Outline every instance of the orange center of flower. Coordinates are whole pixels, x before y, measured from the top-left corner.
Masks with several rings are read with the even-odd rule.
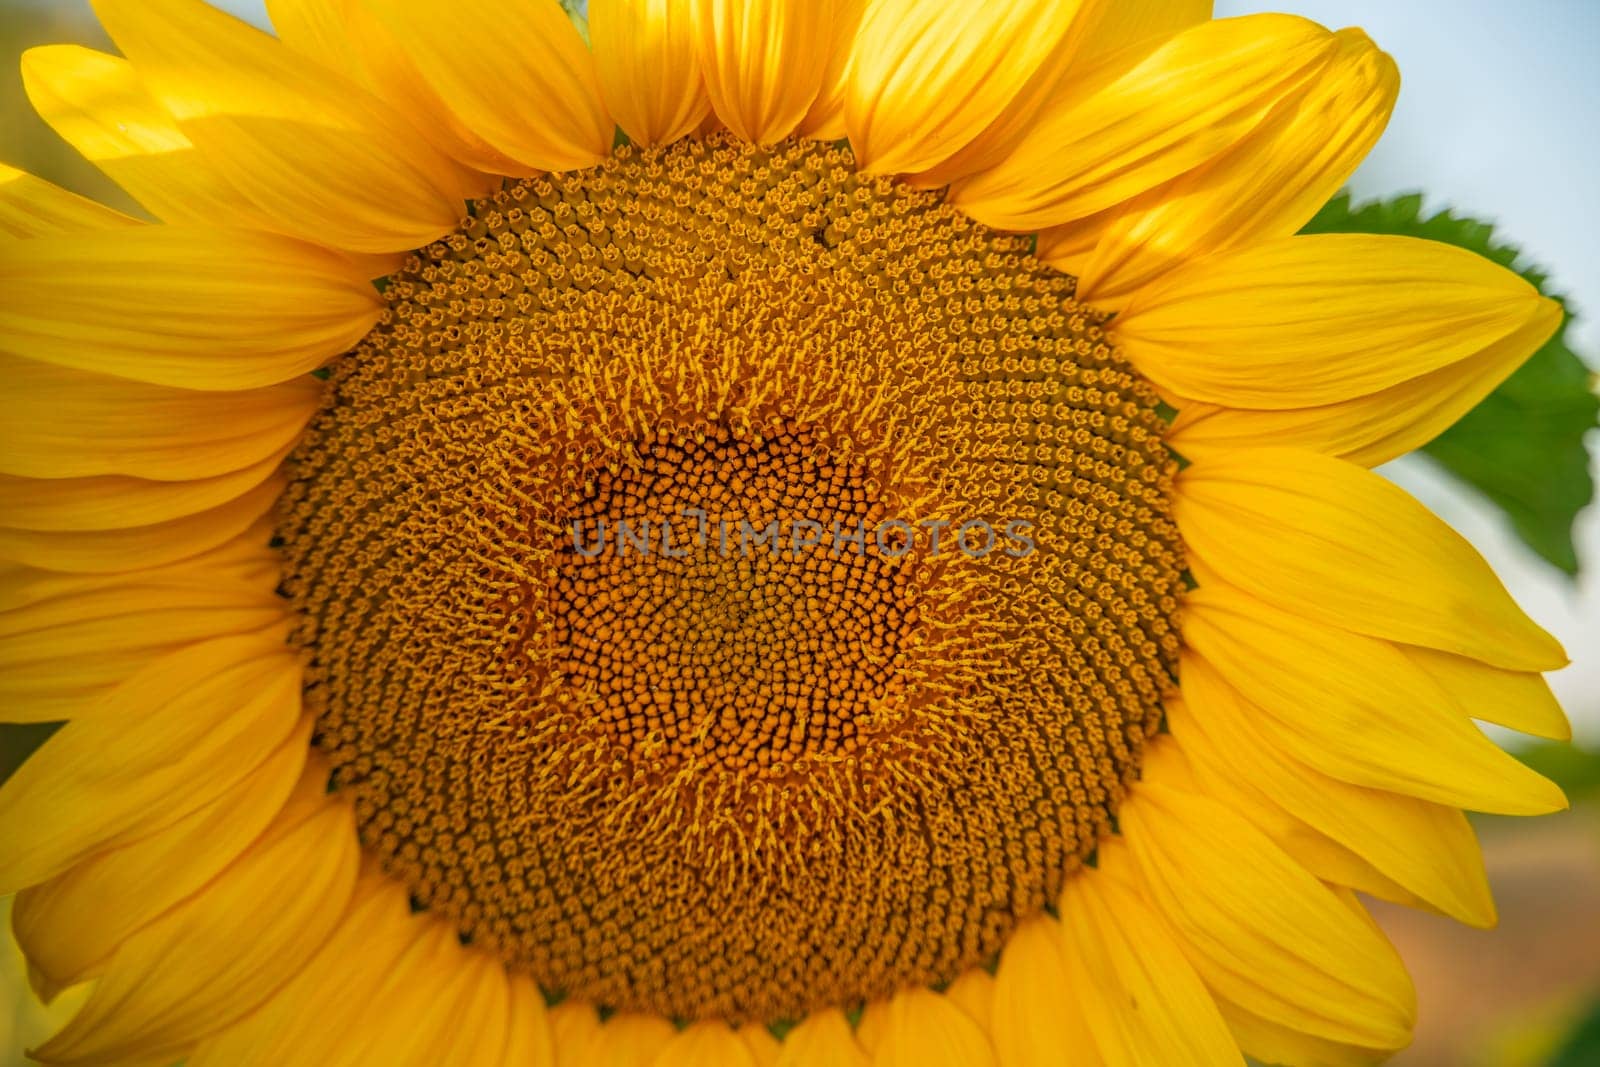
[[[1034,261],[1024,239],[990,233],[928,193],[857,174],[847,149],[792,141],[766,150],[720,137],[618,155],[599,169],[522,182],[476,205],[458,233],[418,253],[388,287],[386,320],[334,369],[325,404],[300,450],[280,529],[322,747],[356,806],[364,844],[416,899],[555,993],[674,1017],[772,1021],[947,980],[992,958],[1016,924],[1044,907],[1105,831],[1174,678],[1182,562],[1166,499],[1172,472],[1153,393],[1103,339],[1102,316],[1072,300],[1073,280]]]
[[[571,518],[576,540],[562,562],[550,599],[555,667],[573,688],[592,695],[594,717],[618,743],[644,756],[674,748],[694,750],[696,770],[781,778],[816,757],[836,758],[856,751],[875,714],[904,699],[896,666],[906,662],[918,640],[917,611],[922,599],[911,569],[876,547],[876,528],[884,512],[852,465],[828,460],[808,433],[783,432],[758,444],[723,431],[642,445],[636,466],[593,472],[593,492]],[[856,551],[855,531],[872,529]]]

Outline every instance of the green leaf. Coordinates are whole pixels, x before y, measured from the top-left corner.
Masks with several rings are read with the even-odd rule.
[[[1592,750],[1581,746],[1577,743],[1540,740],[1520,745],[1513,750],[1516,757],[1527,766],[1555,783],[1575,803],[1591,796],[1600,796],[1600,750]]]
[[[24,724],[0,723],[0,785],[8,780],[30,755],[50,737],[63,724],[59,723],[30,723]]]
[[[1422,450],[1436,462],[1484,495],[1504,512],[1516,533],[1536,553],[1571,576],[1580,568],[1571,532],[1576,515],[1593,500],[1595,492],[1584,437],[1600,423],[1600,399],[1595,390],[1595,376],[1566,344],[1566,331],[1572,320],[1570,310],[1557,334],[1484,401]],[[1403,235],[1440,241],[1469,249],[1518,272],[1546,295],[1554,296],[1543,272],[1520,264],[1521,250],[1496,240],[1493,225],[1445,211],[1424,217],[1420,193],[1354,205],[1348,193],[1340,193],[1304,228],[1307,233],[1350,232]]]
[[[1570,1036],[1567,1043],[1549,1063],[1547,1067],[1593,1067],[1600,1062],[1600,1002],[1596,1002],[1587,1017]]]

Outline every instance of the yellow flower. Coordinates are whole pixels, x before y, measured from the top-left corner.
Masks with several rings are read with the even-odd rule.
[[[41,993],[94,983],[81,1012],[36,1052],[48,1064],[328,1065],[1136,1065],[1373,1063],[1408,1042],[1415,1004],[1404,968],[1355,891],[1490,925],[1494,911],[1465,809],[1536,815],[1565,805],[1559,791],[1489,743],[1474,718],[1553,738],[1568,728],[1540,674],[1566,662],[1465,541],[1369,468],[1425,442],[1483,397],[1555,329],[1560,311],[1514,275],[1450,247],[1406,239],[1293,236],[1380,136],[1398,88],[1394,66],[1365,36],[1275,14],[1214,21],[1204,0],[592,0],[592,49],[553,0],[278,0],[275,40],[193,0],[96,0],[123,59],[69,46],[28,51],[23,76],[40,115],[162,221],[145,225],[11,170],[0,184],[1,602],[4,717],[66,724],[0,791],[0,883]]]
[[[24,1067],[29,1062],[24,1055],[24,1047],[42,1042],[69,1020],[82,1004],[88,993],[88,987],[79,987],[57,998],[48,1006],[43,1004],[30,987],[26,962],[9,932],[12,899],[0,897],[0,922],[5,928],[0,937],[0,993],[4,1006],[0,1013],[0,1067]]]

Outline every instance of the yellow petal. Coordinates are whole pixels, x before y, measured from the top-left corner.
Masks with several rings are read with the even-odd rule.
[[[1171,743],[1161,742],[1146,748],[1141,765],[1141,776],[1161,782],[1172,778],[1162,763],[1182,763],[1185,774],[1178,786],[1213,797],[1240,814],[1308,872],[1331,886],[1350,887],[1379,899],[1414,908],[1438,911],[1385,875],[1359,854],[1293,815],[1249,781],[1220,777],[1232,767],[1196,743],[1199,733],[1193,730],[1182,740],[1173,735]],[[1163,706],[1182,708],[1182,700],[1168,697]],[[1398,796],[1370,791],[1381,798]],[[1336,781],[1321,775],[1319,783]]]
[[[0,527],[0,557],[32,567],[59,571],[108,574],[159,566],[194,556],[232,540],[270,511],[286,483],[283,475],[274,475],[261,485],[227,503],[207,511],[158,524],[125,530],[56,533]]]
[[[93,976],[128,937],[209,883],[262,834],[284,806],[306,763],[313,720],[304,715],[298,728],[254,770],[227,792],[154,834],[94,856],[41,884],[22,891],[15,900],[14,931],[33,965],[57,985],[68,986]]]
[[[287,809],[276,825],[204,890],[129,939],[115,954],[80,1014],[37,1053],[42,1061],[87,1065],[117,1058],[166,1056],[176,1058],[197,1039],[217,1031],[254,1009],[310,959],[335,927],[355,883],[359,859],[353,816],[348,804],[325,796],[314,816]]]
[[[1252,1014],[1224,999],[1219,999],[1218,1006],[1241,1047],[1257,1061],[1272,1064],[1292,1064],[1298,1067],[1376,1067],[1392,1058],[1392,1050],[1367,1049],[1328,1041],[1261,1018]]]
[[[697,53],[715,115],[739,138],[757,144],[774,144],[794,131],[817,98],[830,62],[836,0],[689,0],[694,6]]]
[[[1016,928],[1002,950],[993,993],[993,1021],[989,1031],[1000,1062],[1005,1067],[1055,1067],[1069,1058],[1076,1067],[1095,1067],[1100,1062],[1062,956],[1062,938],[1056,919],[1041,915]],[[1083,871],[1078,877],[1094,877],[1094,871]]]
[[[168,388],[0,354],[0,378],[8,383],[7,418],[0,422],[0,473],[50,479],[111,475],[170,481],[208,478],[247,468],[283,450],[294,442],[320,400],[321,384],[307,377],[260,389],[220,393]]]
[[[750,1053],[754,1061],[753,1067],[777,1067],[778,1061],[781,1051],[781,1043],[766,1026],[755,1024],[745,1024],[737,1030],[738,1037]]]
[[[1447,692],[1465,715],[1535,736],[1562,741],[1572,740],[1571,725],[1545,678],[1539,673],[1502,670],[1471,659],[1433,649],[1402,646],[1400,650]]]
[[[5,1007],[0,1014],[0,1041],[4,1041],[12,1067],[18,1067],[34,1061],[23,1058],[22,1050],[36,1047],[62,1026],[81,1008],[90,990],[87,985],[64,991],[46,988],[19,948],[7,935],[11,924],[13,898],[0,898],[0,986],[9,992]]]
[[[589,11],[589,24],[598,78],[608,108],[631,141],[646,146],[670,144],[694,130],[709,112],[710,105],[696,59],[693,13],[689,5],[673,0],[592,0]]]
[[[1567,807],[1560,789],[1498,748],[1457,711],[1447,694],[1393,645],[1280,610],[1230,585],[1205,580],[1185,601],[1184,639],[1260,712],[1259,726],[1295,757],[1338,779],[1459,807],[1503,814],[1543,814]]]
[[[361,80],[361,59],[351,36],[349,8],[360,0],[266,0],[265,7],[276,36],[298,52],[330,70],[343,73],[354,80]]]
[[[417,248],[455,228],[461,213],[459,167],[429,147],[399,116],[352,82],[308,60],[283,43],[198,0],[94,0],[99,17],[144,84],[229,183],[273,221],[274,229],[341,249],[379,253]]]
[[[260,213],[212,167],[166,111],[148,93],[126,60],[74,45],[31,48],[22,58],[22,77],[30,100],[38,114],[86,159],[95,164],[157,218],[176,223],[207,225],[248,225],[260,222]]]
[[[1008,0],[976,6],[913,0],[880,0],[868,6],[856,36],[845,96],[845,118],[851,144],[862,170],[873,173],[924,172],[941,165],[1005,117],[1013,104],[1022,104],[1027,119],[1043,102],[1042,93],[1027,91],[1037,75],[1055,76],[1070,57],[1069,34],[1079,14],[1080,0]]]
[[[1128,204],[1104,230],[1093,255],[1078,271],[1078,297],[1107,308],[1118,308],[1136,291],[1172,269],[1201,256],[1296,233],[1348,179],[1384,130],[1399,92],[1399,76],[1393,61],[1357,29],[1337,33],[1337,50],[1327,69],[1298,94],[1282,101],[1259,127],[1216,160]]]
[[[501,176],[530,177],[543,171],[515,160],[492,146],[466,123],[439,95],[381,18],[361,0],[333,0],[355,53],[350,73],[408,122],[411,129],[437,150],[465,166],[457,198],[476,199],[501,185]]]
[[[0,885],[6,893],[50,878],[92,855],[163,828],[225,793],[263,762],[287,738],[300,719],[301,671],[297,658],[283,647],[281,634],[221,638],[186,648],[154,662],[105,696],[122,714],[96,716],[64,726],[33,754],[0,789],[0,840],[7,842],[0,866]]]
[[[285,449],[241,470],[209,478],[186,481],[157,481],[113,475],[63,479],[39,479],[0,474],[0,523],[14,528],[42,531],[87,531],[123,529],[170,521],[217,507],[250,491],[276,471],[289,450]]]
[[[993,1006],[995,979],[989,972],[980,968],[972,968],[960,975],[943,990],[944,995],[978,1024],[985,1033],[992,1034]]]
[[[1115,57],[1141,57],[1177,33],[1213,18],[1213,0],[1089,0],[1084,4],[1085,34],[1075,62],[1081,68]]]
[[[41,598],[0,612],[0,719],[15,722],[50,722],[118,712],[99,698],[153,660],[194,642],[220,636],[258,632],[287,621],[283,600],[274,594],[275,579],[244,584],[211,567],[199,566],[189,575],[145,577],[142,573]]]
[[[844,112],[850,64],[855,41],[869,0],[835,0],[827,62],[824,69],[819,92],[796,130],[800,135],[824,141],[844,140],[848,135]]]
[[[532,979],[525,975],[511,974],[509,978],[510,988],[509,1027],[503,1060],[506,1064],[524,1067],[554,1067],[554,1054],[551,1030],[548,1020],[544,996]]]
[[[603,1025],[593,1004],[565,999],[550,1010],[548,1015],[555,1058],[555,1067],[590,1067],[600,1062],[593,1053]]]
[[[375,290],[339,256],[289,238],[265,233],[152,226],[96,234],[42,238],[0,246],[0,351],[53,364],[157,384],[196,389],[244,389],[279,383],[303,374],[353,346],[378,320],[381,303]]]
[[[1400,1048],[1409,1043],[1415,1019],[1415,995],[1398,955],[1374,928],[1359,921],[1329,890],[1241,817],[1207,796],[1180,791],[1145,780],[1118,810],[1119,824],[1145,878],[1151,899],[1170,921],[1198,975],[1219,994],[1265,1018],[1336,1041],[1382,1048]]]
[[[510,1062],[505,1057],[510,1007],[510,986],[505,964],[497,957],[480,949],[462,952],[462,961],[431,1016],[432,1046],[424,1045],[416,1050],[417,1062],[446,1067],[479,1067]]]
[[[1211,0],[1074,0],[1078,12],[1069,32],[991,126],[941,164],[907,178],[912,184],[924,187],[940,187],[996,165],[1013,152],[1032,127],[1040,110],[1052,102],[1110,79],[1112,73],[1132,66],[1175,34],[1211,18]]]
[[[871,1061],[875,1067],[996,1067],[995,1051],[988,1038],[973,1020],[948,999],[926,988],[909,988],[896,993],[888,1002],[881,1035]]]
[[[497,151],[472,132],[435,93],[380,20],[359,0],[268,0],[267,8],[279,37],[296,51],[362,85],[406,119],[415,132],[441,152],[484,175],[462,175],[466,186],[461,195],[470,199],[483,195],[499,182],[492,175],[528,176],[539,173]]]
[[[460,0],[447,6],[430,0],[365,0],[365,7],[375,14],[445,105],[478,137],[509,157],[541,170],[572,170],[595,165],[610,154],[615,127],[602,102],[593,56],[559,4],[530,0]],[[481,32],[462,33],[463,25],[477,27]]]
[[[1078,276],[1093,254],[1106,227],[1120,216],[1120,208],[1112,207],[1072,223],[1044,229],[1037,234],[1035,257],[1062,272]]]
[[[1495,911],[1475,833],[1460,810],[1395,793],[1353,785],[1317,771],[1272,742],[1270,728],[1262,728],[1263,713],[1249,705],[1202,659],[1186,654],[1182,667],[1184,699],[1167,701],[1168,722],[1173,736],[1193,766],[1198,784],[1254,821],[1292,855],[1302,858],[1306,839],[1273,815],[1273,808],[1338,843],[1404,890],[1447,915],[1474,926],[1493,926]],[[1324,878],[1332,874],[1324,868],[1315,872]]]
[[[482,952],[463,948],[452,925],[424,915],[395,918],[392,905],[385,904],[385,927],[369,930],[376,942],[370,947],[340,932],[296,980],[239,1029],[267,1040],[283,1053],[279,1059],[249,1057],[249,1063],[313,1063],[321,1067],[368,1067],[371,1063],[399,1067],[433,1067],[463,1063],[462,1056],[477,1048],[502,1049],[510,995],[503,964]],[[461,1036],[468,1027],[493,1030],[483,1046]],[[334,1013],[317,996],[332,993],[348,1008]],[[232,1067],[238,1062],[208,1049],[205,1062]],[[227,1037],[234,1050],[249,1047],[232,1033]],[[355,996],[339,994],[339,983],[355,986]],[[352,935],[360,934],[354,915],[349,924]]]
[[[1120,841],[1101,846],[1101,870],[1086,870],[1068,878],[1060,899],[1058,930],[1066,974],[1106,1067],[1216,1067],[1243,1062],[1212,998],[1159,919],[1121,878],[1108,876],[1106,867],[1131,863]]]
[[[372,995],[371,1002],[355,1012],[354,1025],[340,1038],[320,1041],[305,1032],[323,1024],[317,1006],[298,1022],[303,1041],[325,1045],[320,1057],[304,1060],[325,1067],[364,1067],[368,1064],[391,1064],[397,1067],[417,1067],[437,1063],[439,1054],[447,1047],[447,1037],[455,1037],[449,1023],[451,985],[462,980],[466,955],[453,928],[430,917],[416,916],[411,944]]]
[[[885,1029],[889,1008],[889,1000],[880,999],[867,1002],[863,1008],[855,1026],[855,1038],[860,1047],[868,1053],[869,1058],[875,1056],[881,1043],[883,1033]]]
[[[1521,330],[1536,316],[1548,316],[1548,303],[1525,279],[1470,251],[1430,240],[1358,234],[1329,234],[1292,237],[1202,259],[1166,275],[1118,316],[1114,335],[1132,361],[1155,383],[1179,395],[1228,406],[1277,410],[1330,404],[1373,393],[1468,358]]]
[[[361,872],[348,907],[319,952],[258,1010],[203,1043],[186,1061],[187,1067],[278,1067],[285,1064],[328,1064],[333,1049],[356,1047],[369,1035],[358,1033],[362,1010],[371,1010],[376,997],[401,957],[414,945],[420,924],[411,913],[405,888],[373,866]]]
[[[865,1051],[857,1042],[848,1020],[839,1009],[827,1009],[807,1016],[785,1036],[776,1067],[869,1067],[870,1061]]]
[[[1086,93],[1069,78],[1060,97],[1048,103],[1016,150],[995,166],[951,186],[950,201],[981,222],[997,228],[1030,231],[1083,218],[1133,198],[1174,177],[1211,160],[1256,128],[1276,105],[1320,72],[1334,43],[1331,34],[1306,20],[1284,15],[1255,15],[1204,23],[1178,34],[1130,69]]]
[[[1201,558],[1218,577],[1286,610],[1356,632],[1469,656],[1512,671],[1555,670],[1568,662],[1559,643],[1524,614],[1478,551],[1403,489],[1376,474],[1349,463],[1294,449],[1261,448],[1217,456],[1185,468],[1176,481],[1174,513],[1189,552]]]
[[[737,1032],[720,1020],[702,1020],[691,1024],[668,1039],[648,1067],[702,1067],[713,1064],[722,1067],[757,1067],[753,1054]]]
[[[133,573],[100,575],[63,573],[0,563],[0,612],[11,612],[49,600],[90,595],[116,587],[186,585],[213,583],[263,592],[274,590],[278,583],[282,559],[269,546],[276,526],[271,515],[264,515],[241,534],[204,553],[162,567],[148,568]],[[64,618],[75,617],[70,608],[62,613]],[[22,632],[23,626],[8,632]]]
[[[422,943],[427,950],[410,955],[397,966],[388,988],[379,994],[385,1000],[377,1017],[368,1019],[363,1027],[375,1027],[383,1033],[377,1044],[359,1057],[331,1060],[343,1067],[362,1067],[367,1063],[451,1067],[475,1067],[482,1063],[499,1063],[502,1050],[509,990],[504,963],[486,952],[462,947],[455,929],[448,923],[434,918]],[[494,1032],[488,1041],[489,1058],[472,1058],[470,1054],[482,1046],[462,1039],[462,1033],[486,1027]]]
[[[1555,333],[1564,315],[1558,303],[1544,301],[1524,326],[1465,359],[1367,395],[1316,407],[1261,411],[1221,407],[1199,402],[1183,403],[1167,439],[1170,445],[1186,457],[1195,461],[1221,452],[1269,443],[1306,449],[1375,467],[1430,442],[1486,397]]]
[[[257,1028],[252,1018],[225,1038],[234,1051],[249,1037],[265,1038],[278,1052],[278,1059],[248,1057],[248,1062],[305,1062],[323,1067],[365,1067],[369,1063],[398,1067],[468,1067],[505,1062],[513,992],[504,965],[489,953],[463,948],[452,925],[425,915],[394,921],[392,905],[383,904],[387,928],[372,932],[380,939],[373,949],[344,947],[345,959],[326,960],[345,932],[341,930],[306,970],[258,1013],[270,1018]],[[360,988],[360,997],[338,997],[347,1008],[334,1017],[314,994],[329,988],[325,964],[346,970],[348,982]],[[233,1064],[219,1049],[208,1049],[206,1062]],[[376,973],[365,968],[367,957],[375,957]],[[360,964],[348,957],[362,954]]]
[[[138,226],[138,221],[112,209],[67,191],[16,168],[0,163],[0,234],[14,239],[89,232]]]
[[[621,1012],[604,1020],[594,1040],[591,1051],[592,1058],[584,1062],[606,1064],[610,1067],[651,1067],[677,1034],[676,1028],[663,1017],[634,1012]]]

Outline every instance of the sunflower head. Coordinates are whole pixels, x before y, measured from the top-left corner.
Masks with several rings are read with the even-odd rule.
[[[768,1022],[949,980],[993,957],[1019,920],[1038,912],[1097,843],[1176,674],[1180,550],[1168,503],[1172,470],[1153,391],[1105,341],[1100,315],[1072,300],[1072,280],[925,192],[859,174],[849,150],[791,139],[763,149],[719,133],[657,149],[621,149],[599,168],[521,182],[474,205],[462,229],[415,256],[386,286],[387,320],[334,369],[323,406],[294,458],[279,531],[322,741],[363,833],[417,898],[554,989],[624,1008]]]
[[[139,223],[12,171],[0,183],[0,359],[18,396],[0,473],[0,644],[16,719],[70,722],[0,792],[0,889],[18,890],[14,924],[41,993],[96,980],[83,1009],[37,1053],[47,1063],[590,1065],[1154,1064],[1374,1062],[1407,1042],[1415,1008],[1404,969],[1352,890],[1488,924],[1493,912],[1463,808],[1531,814],[1560,807],[1560,793],[1487,742],[1473,717],[1553,736],[1567,728],[1539,674],[1564,660],[1461,538],[1367,468],[1420,444],[1468,408],[1550,335],[1559,313],[1512,274],[1426,241],[1292,236],[1376,141],[1398,87],[1392,63],[1365,36],[1279,15],[1215,21],[1193,0],[1022,0],[985,6],[906,0],[595,0],[587,41],[554,0],[278,0],[269,38],[193,0],[99,0],[100,15],[126,59],[62,46],[28,52],[23,73],[39,112],[161,221]]]

